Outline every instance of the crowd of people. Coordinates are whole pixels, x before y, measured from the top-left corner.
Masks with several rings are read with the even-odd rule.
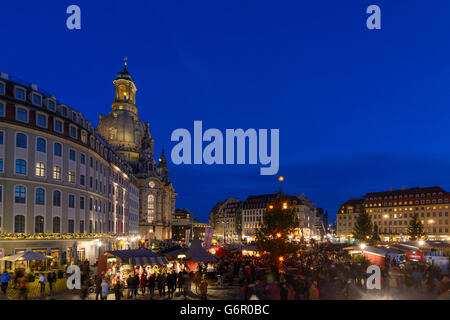
[[[381,269],[381,290],[368,290],[366,281],[368,277],[367,268],[371,263],[363,256],[351,256],[341,245],[317,244],[304,250],[294,259],[284,261],[277,264],[267,260],[267,256],[243,255],[240,251],[228,253],[212,265],[199,264],[196,270],[183,269],[177,270],[165,266],[142,272],[137,266],[125,277],[103,275],[91,277],[97,273],[91,269],[87,261],[80,266],[81,276],[81,298],[86,299],[89,293],[95,293],[95,300],[117,299],[172,299],[176,296],[186,299],[199,298],[203,300],[208,299],[208,290],[210,286],[227,289],[229,299],[242,300],[307,300],[328,299],[339,300],[362,299],[449,299],[450,283],[448,276],[442,276],[439,268],[426,264],[385,258],[386,263]],[[18,299],[27,299],[27,279],[19,269],[13,276],[5,272],[0,275],[1,292],[6,296],[9,282],[18,290]],[[39,274],[38,279],[43,298],[49,286],[50,295],[54,294],[55,273],[51,270],[47,275]]]
[[[418,263],[408,263],[401,266],[391,261],[386,260],[386,265],[382,267],[381,278],[381,290],[368,290],[366,284],[368,276],[366,271],[371,262],[361,256],[351,257],[341,245],[322,244],[306,250],[300,254],[298,258],[272,267],[263,257],[250,257],[237,254],[223,257],[217,264],[217,273],[221,283],[232,285],[236,280],[238,285],[232,298],[242,300],[305,300],[328,299],[344,300],[351,299],[438,299],[443,298],[450,291],[450,284],[448,276],[441,276],[437,267]]]
[[[112,282],[109,277],[103,274],[95,277],[95,286],[96,300],[101,299],[106,300],[112,287],[115,300],[128,299],[136,299],[140,296],[153,300],[155,297],[172,299],[177,294],[187,299],[188,293],[194,293],[202,299],[207,300],[208,282],[206,275],[206,269],[201,266],[198,270],[189,272],[184,270],[177,273],[172,269],[162,268],[152,273],[139,273],[137,269],[130,273],[125,279],[121,279],[117,275]]]

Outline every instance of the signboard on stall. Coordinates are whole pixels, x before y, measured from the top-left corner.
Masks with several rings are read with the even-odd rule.
[[[423,252],[413,251],[410,251],[406,252],[406,259],[409,260],[419,262],[423,262],[424,260],[424,256]]]

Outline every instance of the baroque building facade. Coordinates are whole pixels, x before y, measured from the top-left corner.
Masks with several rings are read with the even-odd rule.
[[[96,131],[80,112],[61,103],[53,96],[37,86],[0,72],[0,256],[15,254],[25,251],[43,252],[54,256],[54,264],[68,264],[74,258],[95,260],[101,250],[111,248],[113,235],[137,235],[139,219],[139,188],[138,181],[133,174],[133,168]]]
[[[371,218],[372,223],[377,225],[381,239],[385,241],[403,241],[408,239],[408,225],[415,215],[417,215],[423,226],[424,233],[429,240],[445,240],[449,238],[450,220],[449,218],[450,194],[440,187],[424,187],[422,188],[415,188],[374,192],[367,193],[364,197],[350,200],[341,205],[337,213],[337,234],[343,237],[352,237],[353,232],[358,215],[362,212],[367,212]]]
[[[139,117],[135,99],[137,89],[128,70],[125,61],[124,69],[118,73],[114,83],[115,94],[111,112],[105,116],[100,115],[97,131],[132,168],[133,174],[138,181],[139,191],[139,233],[150,239],[162,240],[171,238],[171,224],[175,209],[175,201],[176,193],[172,183],[169,178],[169,171],[163,148],[157,163],[155,160],[153,146],[154,141],[150,133],[148,122],[144,123]]]
[[[32,250],[53,255],[55,263],[70,264],[74,259],[94,261],[101,252],[116,247],[120,241],[122,249],[132,245],[128,240],[136,241],[139,235],[161,240],[171,237],[171,222],[174,211],[176,194],[170,180],[166,160],[163,151],[156,164],[153,151],[153,139],[150,134],[148,123],[142,122],[138,116],[135,101],[136,88],[125,66],[114,81],[115,94],[112,110],[107,116],[101,117],[97,129],[78,111],[69,107],[35,84],[24,81],[4,73],[0,73],[0,257]]]

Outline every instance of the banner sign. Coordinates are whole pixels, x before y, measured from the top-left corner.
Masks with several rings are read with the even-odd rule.
[[[203,245],[205,249],[209,249],[211,247],[212,243],[212,239],[214,231],[214,229],[212,228],[206,228],[205,230],[204,241]]]
[[[190,229],[186,229],[185,236],[185,244],[188,245],[189,245],[190,239],[191,230]]]
[[[407,253],[406,251],[406,256],[407,260],[422,262],[424,261],[424,256],[423,252],[413,251],[408,251]]]

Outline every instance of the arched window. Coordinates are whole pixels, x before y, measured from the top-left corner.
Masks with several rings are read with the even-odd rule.
[[[53,206],[58,207],[62,206],[61,205],[61,192],[57,190],[56,189],[53,193]]]
[[[45,139],[41,138],[38,138],[37,141],[37,145],[36,147],[37,151],[42,152],[46,152],[46,143]]]
[[[37,162],[36,165],[36,170],[35,172],[36,176],[43,177],[45,176],[45,163],[41,162]]]
[[[26,161],[22,159],[17,159],[16,162],[16,174],[20,174],[25,175],[26,173]]]
[[[45,190],[42,188],[37,188],[36,191],[36,205],[44,205],[45,203]]]
[[[16,215],[14,219],[14,232],[17,233],[25,233],[25,216],[23,215]]]
[[[23,148],[27,148],[27,136],[21,133],[17,133],[16,138],[16,147]]]
[[[125,86],[120,86],[119,89],[119,100],[121,100],[126,101],[127,99],[127,90]]]
[[[35,233],[44,233],[44,217],[40,216],[36,216],[35,219]]]
[[[150,194],[148,197],[147,210],[147,219],[148,223],[152,223],[154,221],[155,209],[155,198],[153,194]]]
[[[60,233],[60,218],[58,217],[54,217],[53,220],[53,233]]]

